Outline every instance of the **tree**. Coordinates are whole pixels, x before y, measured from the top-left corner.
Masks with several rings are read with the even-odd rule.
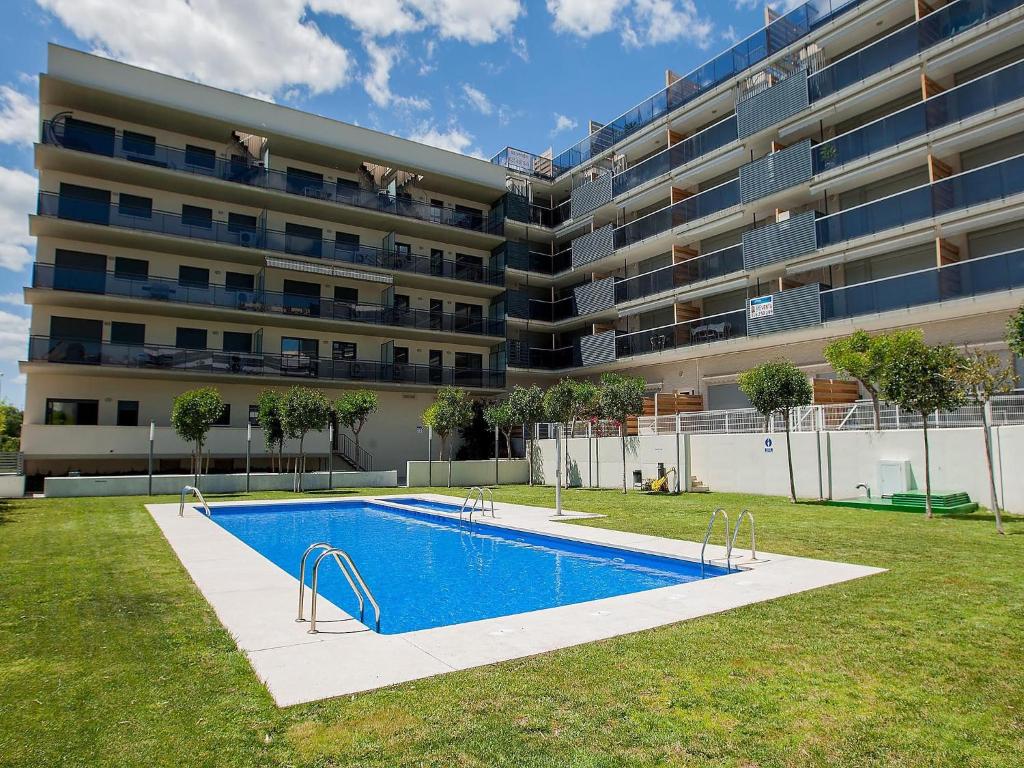
[[[194,477],[194,485],[198,487],[201,468],[202,449],[207,435],[211,427],[221,416],[224,409],[224,404],[218,391],[210,386],[188,391],[174,398],[172,405],[171,423],[177,435],[183,440],[193,445],[191,473]]]
[[[881,372],[884,368],[886,353],[892,346],[894,341],[919,335],[920,331],[893,331],[887,334],[872,336],[862,330],[858,330],[849,336],[833,341],[823,349],[824,357],[838,375],[851,377],[858,381],[868,394],[872,402],[875,431],[881,430],[880,401]]]
[[[271,456],[273,465],[273,457],[276,451],[277,457],[277,472],[283,472],[283,448],[285,437],[283,422],[283,397],[278,391],[266,390],[259,394],[257,399],[258,413],[258,423],[263,432],[265,448]]]
[[[523,425],[527,451],[529,484],[533,484],[533,426],[544,418],[544,393],[538,386],[523,387],[516,385],[508,395],[506,402],[512,413],[513,423]]]
[[[900,342],[898,353],[887,353],[881,393],[884,398],[910,411],[920,414],[923,424],[925,472],[926,518],[932,518],[929,442],[928,437],[928,416],[937,410],[952,410],[962,405],[966,398],[962,380],[966,360],[949,345],[929,347],[920,337]]]
[[[566,378],[549,388],[543,398],[545,414],[550,422],[569,425],[568,438],[573,435],[576,421],[587,419],[596,411],[599,391],[597,385],[590,381],[570,379]],[[570,459],[567,441],[565,455],[566,468],[565,479],[565,488],[569,483],[569,473]]]
[[[0,451],[7,452],[18,452],[20,448],[20,440],[23,417],[23,412],[10,403],[0,402],[0,440]]]
[[[631,416],[639,416],[643,411],[643,405],[646,382],[642,377],[623,376],[612,373],[606,373],[601,378],[601,387],[599,395],[599,412],[601,417],[618,423],[621,446],[623,467],[622,484],[623,494],[627,492],[625,439],[627,419]]]
[[[764,363],[742,374],[739,378],[738,383],[741,390],[767,421],[773,413],[780,413],[784,422],[786,437],[787,459],[791,502],[796,502],[795,484],[790,437],[790,409],[810,404],[813,397],[813,389],[808,377],[790,362],[781,360]]]
[[[477,460],[483,460],[489,458],[493,449],[493,431],[489,428],[484,416],[485,404],[481,401],[473,400],[471,404],[472,417],[468,424],[462,426],[458,429],[459,441],[459,448],[453,452],[456,461]]]
[[[1017,312],[1012,315],[1007,325],[1007,342],[1012,352],[1018,357],[1024,358],[1024,305],[1022,305]]]
[[[452,452],[449,437],[456,430],[470,423],[473,417],[472,406],[467,394],[463,389],[451,386],[444,386],[438,390],[435,400],[423,413],[423,423],[441,438],[441,442],[439,458],[442,458],[447,444],[448,478],[447,485],[451,487],[452,461]]]
[[[987,469],[989,477],[990,507],[994,513],[997,532],[1005,535],[1001,515],[996,488],[989,418],[989,404],[994,395],[1010,392],[1017,384],[1017,376],[1011,367],[1005,364],[999,355],[989,351],[975,350],[965,355],[965,362],[961,371],[961,379],[966,388],[968,397],[981,408]]]
[[[483,412],[483,418],[492,430],[496,429],[505,437],[508,458],[512,458],[511,432],[516,423],[514,414],[507,400],[486,407]]]
[[[354,435],[357,462],[359,461],[360,451],[360,433],[369,417],[378,411],[379,403],[376,393],[366,390],[354,390],[346,392],[334,402],[334,411],[339,424],[348,427]]]
[[[305,471],[304,437],[311,430],[321,431],[326,428],[330,418],[330,404],[327,398],[321,391],[305,387],[297,386],[288,390],[282,401],[282,426],[286,437],[299,439],[299,459],[296,465],[296,491],[303,491],[303,475]]]

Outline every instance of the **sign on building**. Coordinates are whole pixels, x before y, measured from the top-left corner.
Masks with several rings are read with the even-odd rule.
[[[771,294],[766,296],[749,299],[749,319],[772,317],[774,313],[774,298]]]
[[[533,157],[530,153],[515,149],[509,148],[507,151],[507,166],[509,169],[516,170],[527,173],[532,173],[533,169]]]

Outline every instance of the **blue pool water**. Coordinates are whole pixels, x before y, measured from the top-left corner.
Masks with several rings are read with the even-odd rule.
[[[212,520],[296,578],[301,553],[313,542],[327,541],[348,551],[381,606],[381,633],[392,634],[520,613],[664,587],[701,579],[701,564],[500,528],[479,522],[465,523],[422,512],[360,502],[314,502],[216,507]],[[334,563],[325,561],[320,578],[321,594],[346,611],[357,616],[357,601]],[[725,569],[707,566],[705,577],[724,575]],[[367,605],[366,622],[372,625],[372,609]],[[311,559],[305,581],[310,584]]]

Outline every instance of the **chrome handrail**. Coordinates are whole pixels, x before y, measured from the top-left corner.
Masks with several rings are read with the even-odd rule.
[[[191,486],[185,486],[182,490],[180,496],[179,513],[179,517],[183,517],[186,496],[191,493],[199,500],[208,517],[212,517],[211,511],[208,505],[199,489]]]
[[[733,532],[730,551],[735,548],[736,541],[742,522],[745,517],[749,519],[751,532],[751,551],[750,562],[757,562],[756,549],[756,534],[754,514],[748,509],[743,509],[737,518]]]
[[[715,520],[720,513],[724,519],[725,527],[726,559],[727,571],[731,571],[731,552],[732,548],[729,533],[729,520],[728,515],[724,509],[720,507],[715,509],[711,515],[703,541],[701,552],[701,563],[702,577],[704,576],[705,558],[705,551],[710,537],[712,533]]]
[[[496,517],[495,512],[495,507],[493,490],[489,487],[482,487],[481,492],[486,494],[490,502],[490,514],[492,519]],[[481,516],[485,516],[485,511],[483,507],[483,500],[482,498],[481,511]]]
[[[299,574],[298,578],[299,582],[298,611],[296,622],[304,622],[303,608],[304,604],[304,592],[305,586],[304,581],[306,560],[312,552],[319,549],[331,549],[332,545],[327,542],[318,542],[309,546],[303,554],[300,560]]]
[[[360,610],[360,621],[363,622],[364,610],[364,594],[375,610],[375,630],[380,633],[380,607],[351,558],[343,549],[331,547],[322,552],[317,558],[313,565],[310,627],[308,633],[313,634],[317,633],[316,624],[319,567],[326,557],[332,557],[337,562],[359,602]]]
[[[466,511],[466,506],[472,496],[474,504],[468,509],[469,522],[472,523],[472,517],[473,513],[476,509],[477,500],[479,500],[481,512],[483,514],[485,507],[484,492],[482,488],[478,486],[472,486],[469,490],[459,510],[459,518],[461,522]],[[492,512],[493,510],[493,501],[492,503]]]

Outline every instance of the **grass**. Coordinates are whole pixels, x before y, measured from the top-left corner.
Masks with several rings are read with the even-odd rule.
[[[855,562],[891,569],[885,574],[651,631],[355,696],[278,710],[177,560],[137,498],[16,501],[0,508],[0,766],[742,766],[1017,766],[1024,751],[1024,518],[1007,521],[1008,537],[997,537],[989,514],[925,520],[918,515],[788,503],[784,500],[728,494],[670,498],[574,489],[563,494],[565,507],[608,514],[582,524],[699,540],[712,506],[756,510],[760,546],[767,551]],[[551,506],[551,489],[517,487],[500,489],[497,500]]]

